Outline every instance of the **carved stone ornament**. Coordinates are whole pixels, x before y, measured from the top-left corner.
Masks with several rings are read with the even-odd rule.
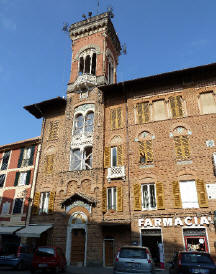
[[[74,92],[80,93],[85,90],[89,90],[88,89],[93,87],[97,85],[96,76],[88,74],[82,74],[84,75],[79,75],[76,80],[72,85],[70,88],[71,91]]]

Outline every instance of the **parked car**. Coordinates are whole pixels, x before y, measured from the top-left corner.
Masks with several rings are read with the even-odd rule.
[[[30,246],[22,244],[21,244],[17,247],[18,246],[14,246],[13,250],[10,248],[5,247],[5,248],[0,251],[0,266],[10,266],[16,269],[20,270],[30,268],[32,263],[33,253],[32,249]]]
[[[39,246],[36,250],[33,257],[31,271],[33,274],[35,271],[42,270],[50,270],[53,272],[57,272],[62,271],[60,272],[65,272],[66,268],[66,259],[64,253],[61,248],[57,247],[43,246]]]
[[[141,273],[154,273],[154,266],[152,258],[149,250],[147,247],[137,246],[123,246],[119,251],[116,256],[114,264],[113,272],[114,274]]]
[[[181,251],[176,253],[173,259],[170,263],[169,273],[172,274],[188,274],[193,273],[200,274],[198,273],[207,274],[215,274],[216,272],[216,267],[213,260],[210,255],[210,254],[205,252],[187,251]]]

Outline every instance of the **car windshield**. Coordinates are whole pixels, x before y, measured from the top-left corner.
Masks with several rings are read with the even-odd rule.
[[[146,259],[147,257],[146,251],[145,249],[131,248],[122,248],[120,251],[119,257],[122,258],[135,258]]]
[[[213,262],[208,254],[204,254],[188,253],[190,254],[183,253],[182,256],[182,263],[198,263],[209,264],[213,264]]]
[[[45,257],[49,257],[54,256],[55,252],[53,248],[52,248],[41,247],[37,249],[36,254],[38,256]]]

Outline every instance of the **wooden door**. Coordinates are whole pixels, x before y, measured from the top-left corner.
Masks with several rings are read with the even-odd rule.
[[[105,266],[111,266],[113,265],[114,257],[114,243],[113,245],[114,241],[112,240],[107,240],[103,241],[105,242]]]
[[[72,229],[72,236],[71,253],[71,264],[76,265],[84,265],[85,249],[85,230],[83,229]]]

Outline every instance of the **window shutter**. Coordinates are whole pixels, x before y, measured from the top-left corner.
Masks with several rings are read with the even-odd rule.
[[[34,200],[32,208],[32,213],[33,215],[37,215],[39,213],[39,209],[40,197],[40,193],[39,192],[35,192],[34,196]]]
[[[29,165],[33,165],[34,154],[35,150],[35,146],[32,146],[31,148],[31,152],[30,156]]]
[[[123,203],[122,190],[122,186],[118,186],[117,189],[117,211],[122,212],[123,210]]]
[[[181,141],[180,137],[182,136],[175,136],[174,139],[175,144],[176,156],[177,160],[182,160],[182,152]]]
[[[182,208],[181,197],[180,189],[179,184],[179,182],[177,181],[173,181],[175,182],[172,182],[173,193],[174,199],[174,208]]]
[[[173,118],[176,118],[177,116],[176,102],[175,97],[171,97],[169,98],[170,104],[172,115]]]
[[[124,146],[120,145],[118,146],[117,147],[117,166],[122,166],[123,164],[123,147]]]
[[[206,207],[208,207],[208,202],[206,193],[205,184],[203,180],[198,180],[200,179],[196,180],[196,184],[198,196],[199,205],[201,208]]]
[[[181,96],[176,96],[176,105],[177,113],[177,117],[183,117],[183,113],[182,100]]]
[[[107,210],[107,194],[106,189],[107,188],[103,187],[102,192],[102,212],[106,212]]]
[[[22,164],[23,157],[24,153],[24,148],[21,148],[20,150],[20,154],[18,162],[18,166],[16,167],[20,168]]]
[[[117,110],[117,128],[121,128],[122,126],[122,110],[123,109],[119,108]]]
[[[54,204],[55,196],[55,192],[50,192],[49,201],[48,209],[48,213],[51,214],[54,212]]]
[[[164,202],[164,194],[163,183],[159,182],[156,183],[156,187],[157,203],[157,209],[165,209]]]
[[[138,104],[137,105],[137,110],[138,122],[140,125],[143,121],[143,117],[142,104],[140,103]]]
[[[47,155],[46,158],[46,172],[47,174],[51,174],[53,170],[54,157],[53,153],[52,155]]]
[[[111,154],[110,156],[111,153],[110,152],[110,147],[105,147],[104,152],[104,168],[109,168],[111,164],[110,161]]]
[[[138,184],[134,184],[134,210],[136,211],[141,210],[141,186]]]
[[[148,122],[150,117],[149,108],[149,104],[150,103],[146,102],[144,103],[143,104],[143,117],[144,115],[143,120],[144,122]]]
[[[146,157],[147,163],[152,162],[153,162],[153,158],[152,147],[152,142],[151,140],[147,140],[145,141],[146,147]]]
[[[26,177],[26,181],[25,185],[29,185],[30,184],[31,170],[28,170],[27,173]]]
[[[20,173],[21,172],[16,172],[16,178],[15,176],[14,186],[17,186],[18,184]]]
[[[51,121],[50,123],[49,134],[49,138],[48,138],[50,141],[55,140],[59,139],[58,138],[59,120],[58,122],[58,120],[56,121]]]
[[[182,149],[182,155],[184,160],[186,160],[190,158],[189,143],[189,141],[188,136],[179,136],[181,137]]]
[[[111,128],[112,130],[116,129],[116,109],[112,109],[111,112]]]

